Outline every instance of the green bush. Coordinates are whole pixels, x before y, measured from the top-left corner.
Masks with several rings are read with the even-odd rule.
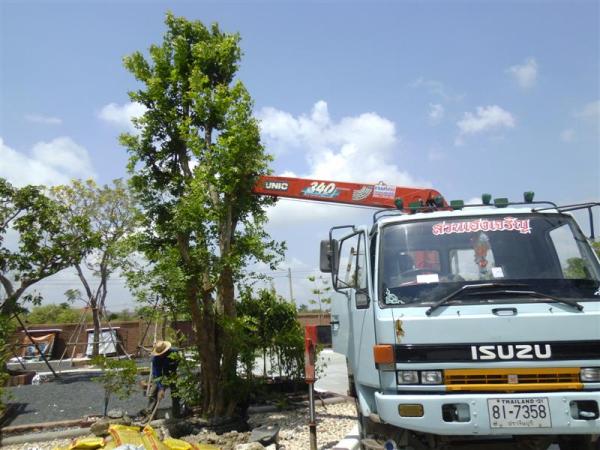
[[[110,399],[112,395],[116,395],[120,399],[125,399],[129,397],[133,391],[136,383],[137,366],[133,360],[125,359],[110,358],[100,355],[92,359],[92,363],[102,369],[102,375],[91,379],[99,383],[103,386],[105,392],[104,399],[104,415],[106,416]]]
[[[275,292],[267,290],[261,290],[256,294],[247,289],[241,296],[238,306],[238,319],[239,329],[237,333],[239,342],[239,358],[248,378],[250,377],[256,356],[264,357],[263,375],[278,375],[293,379],[301,378],[304,371],[304,336],[303,331],[297,319],[297,312],[295,304],[286,301],[281,297],[277,296]],[[267,374],[266,361],[268,357],[271,363],[271,372]]]
[[[6,364],[10,354],[10,338],[14,330],[14,326],[6,316],[0,316],[0,415],[4,411],[5,405],[4,406],[5,394],[4,385],[9,376],[7,371]]]
[[[40,306],[36,306],[32,308],[31,312],[25,315],[25,320],[30,324],[62,323],[77,323],[81,320],[82,310],[71,307],[68,303],[62,303],[60,304],[51,304]],[[89,319],[92,315],[88,313]]]

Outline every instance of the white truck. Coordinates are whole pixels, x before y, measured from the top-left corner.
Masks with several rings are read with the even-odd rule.
[[[593,239],[592,208],[599,203],[559,207],[552,203],[534,202],[532,193],[526,193],[524,201],[515,203],[483,195],[482,205],[474,206],[459,202],[432,201],[398,205],[401,211],[386,210],[375,213],[372,226],[335,226],[321,246],[321,271],[331,273],[336,295],[332,302],[331,326],[334,351],[346,355],[351,395],[356,399],[363,448],[400,449],[441,449],[458,443],[493,441],[505,448],[547,449],[554,442],[563,450],[582,450],[596,448],[600,425],[600,261],[569,211],[588,210]]]

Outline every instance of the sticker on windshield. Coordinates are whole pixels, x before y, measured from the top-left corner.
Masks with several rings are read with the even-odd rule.
[[[422,275],[417,275],[416,278],[418,284],[427,283],[437,283],[439,282],[439,278],[438,274],[420,274]]]
[[[502,267],[492,267],[492,274],[494,278],[504,278],[504,275]]]
[[[385,290],[385,303],[388,304],[392,305],[397,304],[404,304],[404,302],[400,299],[393,293],[391,292],[389,288]]]
[[[517,231],[522,234],[531,234],[530,219],[519,219],[512,217],[506,217],[502,219],[479,219],[457,222],[448,222],[444,221],[433,225],[432,230],[433,235],[457,234],[481,232],[506,231]]]

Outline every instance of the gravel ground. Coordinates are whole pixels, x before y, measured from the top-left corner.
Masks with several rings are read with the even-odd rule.
[[[287,411],[255,414],[251,415],[250,422],[252,426],[277,424],[281,427],[279,435],[280,439],[279,443],[287,450],[305,450],[309,448],[308,419],[308,411],[304,409]],[[354,403],[347,402],[338,404],[317,407],[317,436],[319,449],[331,449],[351,430],[355,423],[355,410]],[[2,446],[6,450],[24,450],[28,449],[51,450],[57,446],[67,446],[71,441],[67,439],[41,443],[28,443],[17,445]],[[192,442],[204,441],[215,442],[215,436],[209,436],[203,434],[183,438]],[[248,433],[240,433],[240,442],[246,440]],[[231,448],[228,444],[223,449]]]
[[[316,410],[317,416],[317,441],[319,449],[330,449],[348,434],[356,423],[356,411],[354,401],[323,406],[317,406]],[[260,414],[251,415],[251,424],[255,426],[276,424],[280,426],[280,445],[284,445],[286,450],[305,450],[310,448],[309,441],[308,420],[309,422],[308,409]]]
[[[101,415],[103,411],[103,404],[104,390],[99,384],[91,381],[89,375],[63,375],[63,379],[36,385],[26,385],[7,388],[9,404],[14,404],[18,409],[18,416],[4,426],[9,426],[75,419],[79,419],[87,415]],[[110,400],[109,409],[119,408],[128,413],[134,415],[147,404],[147,400],[143,395],[142,388],[137,388],[131,397],[126,400],[120,400],[115,397]],[[168,393],[161,403],[161,409],[170,407],[172,402]]]

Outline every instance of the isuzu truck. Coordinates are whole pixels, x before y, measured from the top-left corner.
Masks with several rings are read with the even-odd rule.
[[[411,449],[476,448],[545,449],[557,443],[561,450],[597,449],[600,426],[600,264],[592,246],[594,237],[593,203],[563,206],[534,200],[533,192],[525,192],[522,201],[514,202],[484,194],[480,205],[466,205],[461,201],[448,202],[435,190],[394,187],[381,183],[373,185],[280,177],[262,177],[254,191],[259,194],[380,208],[369,225],[341,225],[331,228],[328,239],[321,242],[320,270],[330,274],[337,293],[332,302],[331,323],[333,350],[346,356],[351,396],[356,400],[362,449]],[[584,234],[572,214],[589,216],[589,237]]]

